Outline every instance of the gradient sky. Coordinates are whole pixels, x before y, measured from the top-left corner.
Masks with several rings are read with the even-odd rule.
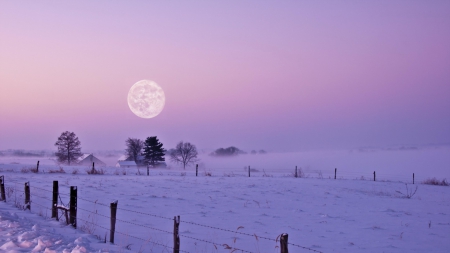
[[[234,145],[245,150],[256,149],[291,151],[312,148],[351,148],[364,146],[415,145],[450,142],[450,1],[162,1],[0,1],[0,148],[51,149],[60,133],[67,130],[76,132],[84,149],[123,149],[126,137],[143,138],[156,135],[168,149],[181,140],[193,142],[200,148],[216,148]],[[133,84],[142,79],[154,80],[165,90],[166,106],[160,115],[152,119],[140,119],[132,113],[127,104],[127,92]]]

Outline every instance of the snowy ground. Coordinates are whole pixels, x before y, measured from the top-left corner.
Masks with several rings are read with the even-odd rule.
[[[232,252],[227,247],[241,249],[245,252],[278,252],[276,237],[282,233],[289,234],[290,252],[314,252],[308,249],[324,252],[450,252],[450,187],[412,184],[410,179],[405,180],[409,191],[417,189],[416,194],[410,198],[403,197],[408,192],[405,183],[397,180],[386,180],[373,182],[370,173],[360,175],[356,172],[339,177],[336,181],[325,174],[322,179],[318,173],[310,173],[308,178],[293,178],[289,172],[266,171],[252,172],[250,179],[243,169],[234,172],[214,170],[200,171],[198,178],[193,171],[165,170],[151,170],[151,176],[136,175],[136,171],[127,171],[125,176],[115,168],[105,168],[107,175],[87,175],[84,168],[78,168],[78,174],[71,174],[77,167],[64,167],[66,174],[49,174],[49,170],[58,168],[53,165],[42,165],[40,174],[20,172],[33,165],[19,164],[0,164],[0,175],[4,175],[7,189],[7,203],[0,203],[1,217],[1,233],[0,250],[7,252],[13,248],[18,252],[28,252],[37,247],[37,252],[44,252],[45,248],[59,252],[82,252],[82,246],[89,252],[126,252],[127,247],[132,252],[172,252],[173,238],[173,216],[180,215],[181,249],[185,252]],[[78,230],[73,229],[60,222],[50,220],[51,192],[53,179],[59,181],[62,204],[68,204],[69,186],[78,186]],[[118,199],[116,245],[102,242],[105,237],[109,238],[110,215],[109,204]],[[21,211],[13,205],[23,205],[23,186],[28,180],[31,185],[31,211]],[[204,172],[210,172],[213,176],[207,176]],[[93,234],[88,236],[79,230]]]
[[[0,203],[0,252],[44,252],[48,253],[59,252],[75,253],[94,252],[118,252],[121,250],[118,246],[100,243],[95,237],[63,225],[58,222],[45,219],[35,214],[28,212],[20,211],[14,206],[3,203]]]

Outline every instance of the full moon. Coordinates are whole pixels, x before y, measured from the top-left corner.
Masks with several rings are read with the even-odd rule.
[[[135,83],[130,89],[128,93],[128,99],[127,97],[129,107],[132,112],[139,117],[144,118],[151,118],[155,117],[160,114],[164,107],[165,103],[165,95],[163,90],[156,82],[148,80],[142,80]]]

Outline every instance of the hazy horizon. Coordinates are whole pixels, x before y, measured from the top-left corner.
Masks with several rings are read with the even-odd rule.
[[[302,1],[271,2],[251,1],[203,2],[125,2],[89,1],[69,2],[0,2],[0,149],[53,149],[58,136],[64,131],[73,131],[79,137],[83,150],[124,150],[126,139],[157,136],[166,148],[172,148],[180,141],[187,141],[206,149],[235,146],[244,150],[261,149],[280,152],[321,149],[352,149],[360,147],[417,146],[450,144],[450,28],[450,1],[425,2],[421,1],[330,2]],[[151,119],[142,119],[132,113],[127,104],[127,94],[132,84],[143,79],[153,80],[161,86],[166,96],[165,106],[160,115]]]

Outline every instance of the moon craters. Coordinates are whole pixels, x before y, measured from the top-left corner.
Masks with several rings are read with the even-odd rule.
[[[134,84],[130,89],[128,95],[128,104],[132,112],[136,115],[142,118],[152,118],[156,116],[163,110],[165,103],[165,95],[163,90],[156,82],[148,80],[141,80]]]

